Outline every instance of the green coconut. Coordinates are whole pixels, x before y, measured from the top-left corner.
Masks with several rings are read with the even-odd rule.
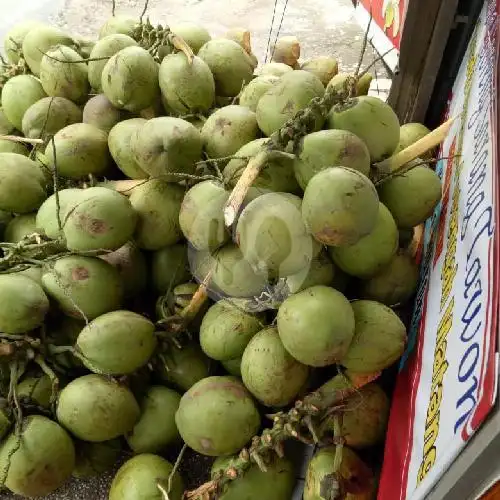
[[[253,336],[263,328],[264,320],[262,316],[245,312],[241,306],[241,300],[231,298],[223,299],[212,305],[203,318],[200,330],[200,343],[201,347],[206,354],[213,359],[223,361],[239,358],[242,356],[246,346]]]
[[[95,44],[90,54],[88,65],[88,79],[91,87],[95,90],[101,92],[102,90],[101,79],[102,73],[107,61],[107,59],[114,55],[124,48],[138,45],[136,41],[126,34],[118,33],[114,33],[100,38]]]
[[[351,304],[354,311],[356,328],[352,342],[347,352],[339,362],[347,369],[357,373],[372,373],[385,369],[394,363],[403,353],[406,342],[406,330],[405,326],[393,310],[379,302],[368,300],[358,300]]]
[[[96,257],[78,256],[64,256],[46,265],[42,279],[43,288],[49,297],[53,299],[64,313],[74,318],[91,320],[105,313],[119,308],[123,297],[123,286],[118,271],[106,262]]]
[[[263,95],[277,83],[279,82],[280,78],[279,76],[271,75],[261,75],[249,82],[244,88],[239,98],[239,104],[250,109],[252,111],[256,111],[258,102]]]
[[[21,438],[13,431],[0,446],[0,469],[5,471],[4,484],[12,493],[26,497],[39,497],[48,495],[63,485],[70,477],[75,464],[75,451],[73,443],[69,435],[62,427],[45,416],[37,415],[30,415],[23,420],[21,426]]]
[[[290,73],[294,70],[290,66],[284,63],[276,62],[271,62],[263,65],[260,69],[259,76],[266,76],[268,75],[280,77],[288,73]]]
[[[82,58],[86,59],[90,58],[90,55],[92,50],[96,43],[96,41],[82,37],[76,36],[75,41],[77,48],[78,53],[82,56]]]
[[[318,284],[288,297],[278,309],[277,324],[281,340],[289,353],[300,362],[310,366],[326,366],[337,362],[345,356],[354,335],[354,312],[349,302],[343,294],[332,288]]]
[[[22,46],[24,39],[29,32],[37,28],[40,28],[44,25],[38,21],[32,20],[26,20],[16,24],[9,30],[5,36],[3,46],[5,54],[10,63],[17,64],[22,56]]]
[[[354,78],[354,74],[344,73],[337,73],[328,83],[327,88],[331,87],[335,87],[339,91],[343,91],[347,90],[347,86],[346,88],[348,78]],[[373,76],[367,73],[361,77],[355,84],[355,95],[358,96],[367,95]]]
[[[242,380],[248,390],[252,393],[254,397],[266,406],[277,407],[286,406],[294,400],[299,392],[306,384],[309,374],[309,368],[292,357],[285,348],[280,338],[277,328],[267,328],[254,335],[246,347],[242,357],[241,366]]]
[[[309,105],[311,99],[323,96],[325,89],[318,77],[306,71],[299,70],[284,74],[281,78],[280,81],[263,94],[258,103],[256,111],[256,115],[258,124],[263,133],[268,137],[282,127],[287,121],[295,116],[297,112],[303,109]],[[321,130],[324,120],[320,115],[316,115],[315,130]]]
[[[240,377],[241,379],[241,366],[242,358],[240,357],[241,358],[237,358],[229,360],[221,361],[221,364],[227,372],[228,373],[236,377]]]
[[[7,225],[5,229],[3,241],[13,243],[17,243],[23,239],[23,238],[36,232],[36,215],[32,213],[33,214],[27,214],[19,215],[12,219]]]
[[[77,438],[90,442],[102,442],[116,438],[130,431],[139,419],[140,413],[140,408],[131,391],[126,387],[113,380],[100,375],[92,374],[74,379],[60,391],[57,407],[57,421]]]
[[[136,453],[154,453],[161,452],[165,447],[178,441],[180,436],[175,423],[175,414],[179,406],[181,396],[175,391],[166,387],[157,385],[150,387],[146,395],[141,402],[141,417],[132,430],[126,437],[127,442],[131,449]]]
[[[182,38],[191,48],[196,55],[200,48],[206,43],[211,40],[211,36],[207,30],[203,27],[194,23],[188,22],[180,23],[171,26],[171,32]]]
[[[197,383],[183,395],[175,418],[178,429],[182,438],[186,444],[199,453],[209,456],[218,456],[236,453],[254,436],[260,426],[260,416],[249,392],[236,378],[223,376],[207,377]]]
[[[56,239],[64,234],[60,228],[57,215],[58,205],[59,205],[59,219],[61,222],[61,227],[66,221],[69,212],[77,204],[80,197],[84,192],[81,188],[69,188],[58,191],[57,195],[54,193],[44,201],[38,210],[35,223],[37,231],[41,232],[51,239]]]
[[[214,181],[208,180],[197,184],[188,190],[183,199],[179,215],[179,222],[181,230],[188,241],[198,250],[214,250],[221,246],[229,240],[230,236],[225,226],[223,214],[223,208],[229,197],[230,193],[226,191],[222,185]]]
[[[329,247],[329,252],[335,264],[347,274],[361,278],[369,278],[375,275],[389,263],[398,250],[399,234],[396,224],[389,210],[381,203],[379,203],[377,219],[374,229],[367,235],[363,237],[352,245],[339,247]]]
[[[96,175],[101,175],[105,173],[110,164],[110,157],[107,144],[107,133],[92,125],[85,123],[76,123],[67,126],[60,130],[55,134],[53,143],[51,142],[46,146],[45,153],[50,166],[53,168],[56,162],[58,172],[61,176],[77,179],[91,174]],[[54,157],[54,147],[56,152]]]
[[[416,291],[419,275],[419,269],[413,258],[405,252],[399,251],[392,259],[381,271],[371,278],[361,283],[359,289],[360,298],[375,300],[389,306],[406,303]]]
[[[162,457],[151,454],[140,454],[130,459],[121,466],[114,478],[110,488],[108,500],[163,500],[165,497],[157,485],[160,483],[164,488],[168,488],[168,483],[172,484],[168,496],[169,500],[181,500],[183,496],[184,486],[182,479],[178,472],[174,472],[173,465]]]
[[[213,75],[207,63],[202,58],[195,56],[190,62],[182,52],[177,53],[167,55],[162,61],[159,73],[159,83],[162,94],[169,108],[178,114],[183,115],[193,113],[206,113],[213,105],[215,98],[215,84]]]
[[[236,481],[230,481],[219,496],[219,500],[289,500],[292,498],[296,480],[293,464],[286,458],[275,458],[271,461],[266,463],[266,472],[262,471],[256,464],[252,464],[248,470]],[[232,459],[237,457],[221,457],[216,459],[211,470],[212,478],[215,478],[216,474],[223,472],[231,466]]]
[[[309,462],[306,475],[303,500],[330,500],[336,497],[339,490],[339,479],[345,492],[344,500],[373,500],[376,490],[376,482],[373,473],[367,465],[357,456],[355,452],[345,446],[342,448],[340,465],[338,465],[336,446],[319,449]],[[341,476],[338,480],[336,474]]]
[[[357,92],[357,96],[366,95],[368,95],[373,77],[370,73],[366,73],[359,77],[359,78],[356,85]]]
[[[318,256],[314,257],[311,261],[310,265],[293,275],[288,276],[285,281],[290,293],[294,294],[307,288],[318,285],[333,286],[334,280],[338,272],[329,257],[326,251],[321,251]]]
[[[20,154],[25,156],[29,156],[29,151],[27,147],[22,143],[6,139],[0,139],[0,152],[4,152]]]
[[[43,323],[45,316],[49,309],[49,301],[42,288],[38,283],[25,276],[17,274],[0,274],[0,331],[9,334],[25,333],[38,327]]]
[[[7,118],[2,108],[0,106],[0,133],[3,135],[15,134],[15,127]]]
[[[340,166],[350,168],[358,171],[367,176],[370,171],[370,154],[364,142],[358,137],[349,131],[339,130],[323,130],[306,135],[301,143],[300,153],[296,158],[294,162],[294,169],[297,180],[304,191],[308,183],[313,176],[319,172],[329,167]]]
[[[131,311],[118,310],[106,313],[96,318],[82,329],[75,344],[84,357],[84,364],[91,370],[99,374],[113,375],[130,374],[146,364],[151,356],[157,344],[154,324],[144,317]]]
[[[41,267],[36,267],[32,266],[34,267],[29,267],[21,271],[18,271],[14,274],[17,274],[25,276],[33,280],[41,286],[42,284],[42,279],[43,271]]]
[[[158,80],[159,68],[152,55],[146,50],[137,46],[129,46],[112,55],[102,70],[101,81],[102,91],[115,107],[133,112],[138,112],[153,105],[159,93],[159,87]]]
[[[171,173],[182,173],[193,174],[195,170],[195,163],[201,159],[203,143],[200,133],[195,126],[183,119],[174,117],[158,117],[148,121],[133,134],[131,144],[133,155],[140,168],[152,176],[164,176]],[[172,177],[171,181],[179,181],[177,177]]]
[[[426,126],[420,123],[407,123],[400,126],[400,138],[396,153],[404,149],[413,144],[424,137],[431,132]],[[430,152],[423,154],[423,158],[428,158],[432,156]]]
[[[45,139],[54,135],[60,130],[69,125],[82,122],[82,110],[73,102],[63,97],[45,97],[32,104],[26,111],[22,119],[22,129],[24,136],[32,138],[41,138]]]
[[[408,165],[410,169],[383,182],[378,188],[380,199],[391,212],[399,228],[410,229],[422,223],[431,216],[441,199],[442,193],[441,180],[437,173],[426,165],[419,164],[421,160],[416,160]]]
[[[0,155],[0,177],[1,181],[0,190],[0,210],[22,214],[31,212],[37,209],[43,202],[47,196],[45,177],[37,164],[25,156],[15,153],[6,153],[2,152]]]
[[[369,179],[364,174],[352,169],[340,167],[332,167],[323,170],[313,176],[310,180],[304,193],[302,208],[302,217],[309,232],[321,243],[332,246],[339,246],[352,245],[373,231],[377,222],[379,201],[376,189]]]
[[[91,97],[86,103],[83,109],[83,115],[82,117],[83,123],[87,123],[96,127],[108,133],[119,122],[124,118],[127,117],[127,113],[122,110],[115,108],[106,96],[102,94],[98,94],[98,95]]]
[[[88,81],[87,67],[85,62],[77,63],[83,60],[79,53],[71,48],[64,45],[60,45],[48,51],[43,57],[40,63],[40,80],[43,88],[48,96],[59,97],[64,97],[76,103],[82,103],[86,101],[90,88]]]
[[[241,46],[235,41],[223,38],[211,39],[203,45],[198,52],[198,56],[206,62],[210,69],[214,77],[216,90],[216,95],[226,97],[234,97],[238,95],[245,83],[249,83],[252,78],[254,69],[254,62]]]
[[[34,75],[18,75],[9,79],[4,85],[2,89],[1,100],[2,109],[8,121],[14,125],[17,130],[22,130],[22,124],[23,116],[30,106],[46,96],[46,94],[39,80]]]
[[[99,256],[104,260],[116,268],[120,275],[124,288],[124,298],[127,299],[135,297],[143,293],[147,285],[147,264],[145,256],[132,240],[115,251]]]
[[[58,45],[62,45],[71,47],[75,47],[75,40],[59,28],[47,25],[41,25],[29,31],[24,38],[22,45],[22,50],[23,56],[32,73],[37,76],[40,75],[40,68],[42,59],[47,52],[52,48]]]
[[[78,194],[78,199],[66,216],[63,228],[63,232],[67,248],[70,250],[79,252],[103,249],[108,250],[116,250],[126,243],[132,236],[136,227],[138,217],[131,203],[127,197],[115,191],[102,187],[91,187]]]
[[[328,116],[327,121],[328,128],[347,130],[353,133],[363,140],[368,148],[372,162],[377,162],[392,155],[398,146],[400,135],[400,127],[398,117],[389,105],[377,97],[371,96],[361,96],[354,98],[343,104],[338,104],[333,107]]]
[[[390,400],[382,389],[376,383],[370,383],[345,400],[340,414],[329,416],[322,423],[319,432],[325,437],[333,437],[335,434],[335,420],[338,418],[340,422],[340,434],[345,441],[346,445],[356,449],[360,449],[376,445],[383,441],[388,423],[390,404]]]
[[[193,385],[209,376],[210,372],[210,361],[205,355],[197,344],[191,343],[181,348],[172,345],[162,356],[165,363],[157,366],[157,373],[160,379],[168,384],[172,384],[180,390],[185,391],[189,390]]]
[[[291,194],[275,193],[267,193],[253,200],[244,208],[238,220],[236,228],[236,239],[244,257],[256,272],[262,273],[272,278],[289,276],[296,273],[311,263],[313,252],[313,243],[300,216],[301,199]]]
[[[152,253],[150,258],[151,266],[152,283],[154,288],[157,293],[163,294],[169,290],[182,283],[188,281],[191,277],[189,267],[187,247],[183,244],[175,244],[160,249]]]
[[[320,56],[311,59],[305,62],[301,65],[301,69],[309,72],[313,74],[319,78],[325,87],[338,72],[338,63],[337,59],[331,57],[325,56]]]
[[[111,35],[122,34],[132,37],[135,31],[139,24],[138,20],[134,18],[129,18],[125,16],[113,16],[106,21],[101,27],[99,31],[99,38],[100,40]]]
[[[122,451],[121,443],[119,439],[112,440],[99,443],[91,443],[83,441],[75,441],[76,455],[76,463],[72,475],[77,478],[86,478],[98,476],[112,469],[120,458]]]
[[[135,234],[135,239],[139,247],[148,250],[157,250],[163,247],[177,243],[182,238],[182,234],[179,223],[179,214],[184,193],[184,189],[180,186],[161,179],[152,179],[134,188],[130,196],[130,203],[139,216]]]
[[[53,395],[53,384],[48,375],[42,375],[38,377],[28,377],[23,379],[17,386],[17,398],[27,398],[41,407],[46,409],[50,409],[51,400]]]
[[[293,159],[284,156],[272,158],[268,161],[251,187],[277,192],[285,192],[296,193],[300,191],[298,184],[293,171]],[[244,158],[250,158],[261,152],[267,140],[266,138],[259,138],[247,143],[238,150],[235,154],[236,158],[231,159],[223,171],[224,182],[230,187],[234,187],[241,176],[249,160]]]

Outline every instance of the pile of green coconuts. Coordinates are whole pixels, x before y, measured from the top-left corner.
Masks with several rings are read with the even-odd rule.
[[[235,29],[214,39],[204,28],[187,22],[170,28],[176,42],[151,49],[138,39],[138,20],[112,16],[102,27],[97,40],[83,40],[40,22],[24,22],[13,27],[5,39],[0,122],[0,487],[24,497],[44,497],[71,479],[103,474],[126,456],[111,484],[108,500],[179,500],[185,496],[186,482],[164,452],[183,443],[197,454],[215,458],[211,474],[214,479],[231,470],[232,459],[273,421],[265,416],[287,410],[327,378],[340,373],[374,374],[393,366],[405,350],[406,330],[399,311],[410,303],[419,277],[411,246],[413,230],[432,214],[441,197],[440,178],[421,157],[402,172],[374,183],[371,166],[420,140],[430,131],[417,122],[401,125],[394,111],[381,99],[367,95],[371,77],[363,74],[344,101],[316,117],[312,132],[269,160],[249,189],[233,225],[226,227],[223,209],[250,160],[265,147],[267,138],[332,86],[341,88],[349,77],[331,56],[300,61],[300,45],[294,36],[277,40],[271,62],[258,65],[247,30]],[[303,500],[371,499],[376,497],[377,471],[363,462],[366,451],[383,443],[391,401],[377,381],[365,385],[315,422],[315,438],[321,445],[308,464]],[[211,497],[226,500],[291,500],[297,475],[289,457],[276,455],[254,465]],[[209,291],[181,329],[178,321],[200,291],[200,282]],[[337,498],[334,477],[344,479],[344,495]]]

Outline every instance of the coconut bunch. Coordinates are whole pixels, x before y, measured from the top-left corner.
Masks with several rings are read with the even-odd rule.
[[[409,155],[430,133],[422,124],[402,124],[384,101],[367,95],[371,76],[341,73],[336,59],[324,56],[300,63],[300,46],[294,37],[282,37],[273,49],[272,62],[259,66],[251,48],[249,31],[238,28],[214,39],[203,27],[186,23],[159,29],[132,19],[113,17],[101,29],[97,41],[81,40],[40,22],[16,25],[5,39],[6,64],[25,68],[8,75],[2,88],[0,118],[0,451],[0,486],[22,497],[42,497],[60,488],[72,476],[81,478],[104,473],[125,453],[129,458],[118,471],[109,490],[109,500],[200,498],[290,500],[295,484],[295,470],[282,445],[290,438],[323,445],[309,463],[304,499],[371,498],[376,489],[376,472],[363,461],[365,450],[383,443],[390,399],[374,378],[397,362],[406,347],[406,329],[398,310],[410,304],[419,277],[411,246],[413,230],[431,216],[442,195],[440,179],[423,158]],[[211,481],[194,492],[186,492],[178,467],[164,457],[183,442],[197,454],[214,458]]]

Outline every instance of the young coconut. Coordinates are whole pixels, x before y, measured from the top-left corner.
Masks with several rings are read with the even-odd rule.
[[[8,120],[6,115],[2,108],[0,106],[0,133],[3,135],[8,135],[15,134],[15,126]]]
[[[60,391],[57,407],[57,421],[77,438],[90,442],[99,442],[108,441],[123,435],[130,431],[139,419],[140,413],[140,408],[131,391],[126,387],[106,377],[94,374],[90,374],[74,379]]]
[[[380,161],[392,155],[395,151],[398,145],[400,137],[400,126],[398,117],[389,105],[377,97],[371,96],[361,96],[350,99],[347,103],[334,105],[327,118],[328,129],[337,129],[348,130],[362,139],[368,148],[372,162]]]
[[[2,181],[0,185],[0,209],[9,212],[21,214],[32,212],[37,209],[47,197],[46,186],[47,182],[45,177],[37,163],[23,155],[15,153],[0,153],[0,177]]]
[[[347,274],[361,278],[368,278],[375,275],[389,263],[398,250],[399,236],[398,230],[395,222],[389,210],[381,203],[379,203],[377,219],[374,229],[367,235],[363,237],[352,245],[339,247],[329,247],[328,251],[335,264]]]
[[[77,61],[83,61],[79,53],[64,45],[60,45],[48,51],[43,57],[40,63],[40,80],[43,88],[48,96],[57,97],[63,97],[80,104],[86,101],[90,88],[88,81],[87,67],[85,63]]]
[[[424,137],[431,132],[426,126],[420,123],[407,123],[400,126],[400,138],[398,146],[396,152],[401,151]],[[429,152],[422,157],[429,158],[433,155]]]
[[[90,370],[103,375],[119,375],[132,373],[146,364],[149,360],[157,344],[154,324],[143,316],[129,311],[119,310],[104,314],[96,318],[83,328],[76,341],[76,347],[84,357],[83,363]]]
[[[338,495],[340,481],[340,491],[344,491],[346,500],[372,500],[376,491],[376,482],[372,471],[354,452],[345,446],[341,449],[341,462],[337,470],[336,446],[321,449],[312,457],[307,469],[303,500],[330,500]]]
[[[242,147],[250,141],[257,139],[259,130],[255,113],[244,106],[234,105],[229,105],[214,112],[206,121],[201,131],[201,135],[203,140],[205,150],[210,158],[222,158],[233,155]]]
[[[355,90],[354,95],[357,96],[367,95],[370,85],[371,81],[373,77],[369,74],[365,74],[356,82],[354,90]],[[327,89],[332,86],[341,91],[345,88],[346,84],[348,78],[354,78],[354,74],[344,73],[338,73],[328,82]]]
[[[22,56],[22,46],[24,39],[29,32],[35,29],[40,28],[44,25],[38,21],[32,20],[28,20],[15,24],[7,33],[4,38],[3,43],[4,52],[9,62],[17,64]]]
[[[113,16],[106,21],[102,26],[99,31],[99,38],[100,40],[111,35],[122,34],[132,37],[136,29],[139,24],[138,20],[133,18],[129,18],[125,16]]]
[[[161,176],[173,182],[179,182],[179,176],[170,176],[166,174],[177,174],[181,173],[194,174],[196,163],[201,160],[203,143],[200,133],[195,126],[183,119],[174,117],[158,117],[147,121],[131,138],[131,145],[133,156],[140,168],[153,177]]]
[[[205,61],[196,55],[190,63],[187,58],[181,51],[177,53],[168,55],[162,60],[159,73],[159,83],[162,94],[169,108],[178,114],[182,115],[195,113],[207,113],[212,107],[215,100],[215,83],[213,75],[209,67]]]
[[[217,376],[204,379],[194,385],[183,395],[175,418],[177,426],[182,438],[186,444],[199,453],[209,456],[218,456],[236,453],[254,436],[260,426],[260,415],[247,389],[234,377]]]
[[[253,184],[252,188],[261,188],[268,191],[279,192],[286,192],[296,194],[300,192],[293,170],[293,159],[283,156],[270,159]],[[229,187],[234,188],[242,174],[250,158],[258,154],[267,140],[266,138],[259,138],[247,143],[238,150],[234,155],[236,158],[231,159],[224,169],[223,174],[224,181]]]
[[[248,343],[255,334],[262,330],[264,323],[264,319],[261,315],[257,315],[246,312],[241,306],[242,301],[234,298],[227,298],[219,301],[212,305],[203,318],[200,330],[200,344],[202,349],[210,358],[221,361],[226,361],[241,357]]]
[[[441,179],[438,174],[426,165],[419,164],[421,160],[417,159],[408,164],[408,169],[401,173],[382,182],[378,189],[380,199],[391,212],[399,228],[410,229],[424,222],[431,216],[441,199],[442,193]]]
[[[14,431],[6,438],[0,446],[0,469],[6,472],[5,485],[11,492],[24,497],[39,497],[48,495],[63,485],[70,477],[75,464],[75,451],[73,443],[69,435],[61,426],[44,416],[38,415],[33,415],[25,418],[22,422],[20,437]]]
[[[356,95],[359,96],[364,95],[368,95],[373,77],[370,73],[366,73],[362,75],[361,75],[358,80],[356,84],[356,88],[357,90]]]
[[[23,116],[30,106],[47,96],[39,80],[32,75],[18,75],[9,79],[2,88],[1,99],[2,110],[9,122],[12,123],[17,130],[22,130],[22,124]]]
[[[227,372],[228,374],[241,378],[241,366],[242,358],[240,357],[241,358],[237,358],[229,360],[221,361],[221,364]]]
[[[0,152],[4,152],[20,154],[24,156],[29,156],[29,150],[24,144],[6,139],[0,139]]]
[[[254,66],[254,62],[241,46],[235,41],[221,38],[217,38],[209,41],[202,46],[197,55],[207,63],[214,77],[216,89],[216,95],[226,97],[234,97],[238,95],[245,83],[250,82],[253,76]]]
[[[87,478],[100,475],[112,469],[120,458],[123,452],[121,442],[118,438],[100,443],[91,443],[83,441],[75,440],[76,458],[75,466],[72,475],[77,478]]]
[[[261,67],[259,72],[259,76],[265,76],[270,75],[278,77],[282,77],[283,75],[294,71],[291,67],[283,63],[275,62],[271,62],[265,64]]]
[[[278,310],[277,323],[279,334],[284,346],[293,357],[306,365],[318,367],[334,364],[344,358],[349,348],[355,332],[355,317],[351,305],[345,296],[333,288],[317,285],[290,296],[281,305]]]
[[[291,500],[294,489],[296,480],[293,465],[287,458],[275,458],[271,461],[266,463],[266,472],[262,471],[256,464],[252,464],[250,468],[240,477],[235,481],[230,481],[219,496],[219,500],[248,500],[252,499],[265,500]],[[220,457],[215,460],[211,470],[212,478],[215,478],[217,474],[222,473],[230,468],[233,457]]]
[[[25,399],[40,406],[40,407],[48,410],[50,409],[51,401],[53,394],[53,386],[49,376],[45,375],[46,374],[36,377],[25,377],[17,386],[17,397],[21,400]]]
[[[370,154],[366,145],[361,139],[349,131],[341,130],[323,130],[306,135],[301,141],[300,154],[296,156],[294,163],[294,170],[297,181],[303,190],[305,190],[309,181],[314,175],[323,170],[330,167],[339,166],[350,168],[358,171],[367,176],[370,172]]]
[[[115,191],[102,187],[90,187],[79,193],[77,202],[67,214],[64,220],[63,233],[67,248],[73,251],[82,252],[102,249],[114,251],[126,243],[132,236],[136,227],[138,216],[127,197]]]
[[[284,36],[279,38],[276,42],[273,47],[272,54],[272,61],[280,63],[284,63],[293,68],[297,63],[300,57],[301,50],[299,40],[294,36]]]
[[[7,225],[5,229],[3,241],[11,243],[17,243],[23,239],[23,238],[36,232],[36,215],[34,213],[19,215],[13,218]]]
[[[376,445],[382,442],[387,428],[390,406],[390,400],[382,389],[376,383],[370,383],[345,400],[341,413],[327,417],[322,423],[319,431],[323,441],[335,436],[335,419],[340,418],[340,434],[345,441],[346,445],[353,448],[360,449]]]
[[[279,76],[269,75],[263,75],[257,77],[248,83],[244,88],[239,98],[239,105],[246,107],[255,112],[256,111],[258,102],[262,96],[280,80]]]
[[[178,285],[189,280],[191,276],[189,269],[188,252],[185,244],[174,244],[160,249],[154,252],[150,255],[151,271],[151,280],[155,291],[160,294],[164,294],[169,290]]]
[[[302,205],[302,216],[308,230],[318,242],[332,246],[345,246],[352,245],[372,232],[377,222],[379,206],[379,201],[376,189],[369,179],[361,173],[352,169],[340,167],[331,167],[323,170],[313,176],[310,180],[304,193]]]
[[[25,136],[31,138],[41,138],[45,140],[54,135],[60,130],[71,124],[82,122],[82,110],[74,103],[64,97],[45,97],[32,104],[26,111],[22,119],[22,131]]]
[[[152,55],[146,50],[137,46],[129,46],[114,54],[107,62],[102,71],[101,78],[102,91],[115,107],[133,112],[138,112],[153,105],[159,94],[158,74],[159,68]]]
[[[102,77],[102,72],[106,64],[108,59],[123,49],[132,46],[138,46],[137,42],[132,38],[126,34],[116,33],[104,37],[97,41],[90,54],[88,65],[88,78],[90,85],[95,91],[100,92],[102,91],[101,79]]]
[[[90,98],[86,103],[83,109],[83,115],[82,117],[83,123],[87,123],[96,127],[108,133],[117,123],[130,116],[127,112],[115,108],[109,100],[104,94],[99,94]]]
[[[119,309],[123,296],[123,286],[118,271],[106,262],[98,258],[82,256],[65,256],[45,265],[42,280],[43,288],[50,298],[52,298],[62,311],[69,316],[80,319],[91,320],[109,311]]]
[[[164,450],[164,448],[179,441],[180,436],[175,423],[175,413],[177,412],[182,396],[175,391],[163,386],[157,385],[149,388],[141,403],[141,416],[136,424],[130,433],[126,435],[126,439],[129,446],[136,454],[143,453],[158,453]]]
[[[242,380],[246,387],[256,399],[266,406],[273,407],[283,407],[292,402],[306,383],[309,375],[309,368],[292,357],[284,347],[276,328],[268,328],[259,332],[251,339],[246,347],[242,357],[241,366]]]
[[[413,258],[404,251],[399,251],[392,259],[389,264],[378,273],[370,279],[361,283],[359,289],[359,294],[360,298],[374,300],[382,303],[388,306],[393,306],[406,303],[416,291],[419,275],[419,269]]]
[[[158,500],[162,500],[163,496],[157,484],[159,484],[167,490],[170,482],[171,486],[168,496],[169,500],[181,500],[183,496],[184,486],[182,479],[178,472],[174,473],[172,464],[163,458],[159,456],[151,454],[140,454],[130,459],[121,466],[114,478],[110,488],[108,500],[141,500],[145,499]]]
[[[212,180],[206,180],[195,185],[187,191],[183,199],[179,215],[179,222],[181,230],[188,241],[196,250],[208,250],[212,251],[223,245],[229,240],[230,236],[225,226],[223,212],[223,208],[229,197],[230,193],[226,191],[222,185]]]
[[[24,333],[38,327],[43,323],[45,316],[49,309],[49,301],[41,286],[36,282],[25,276],[17,274],[0,274],[0,331],[7,334],[15,334]]]
[[[329,257],[327,252],[323,250],[315,257],[311,261],[310,265],[297,273],[286,277],[285,281],[289,291],[292,295],[298,292],[317,285],[334,286],[334,279],[338,272]]]
[[[326,87],[331,80],[338,72],[338,62],[335,58],[324,56],[320,56],[315,58],[314,58],[307,61],[301,65],[301,69],[312,73],[316,75],[321,81],[325,87]]]
[[[301,70],[284,74],[278,83],[269,89],[260,99],[257,105],[256,116],[259,127],[266,136],[270,136],[274,132],[281,128],[287,121],[295,116],[297,112],[307,107],[313,98],[323,96],[325,89],[319,78],[311,73]],[[324,120],[318,115],[316,120],[315,129],[319,130],[323,127]]]
[[[32,73],[37,76],[40,75],[40,67],[43,56],[53,47],[58,45],[62,45],[70,47],[75,47],[75,41],[63,31],[56,27],[45,25],[40,25],[28,32],[24,38],[22,45],[22,53],[24,58]]]
[[[367,300],[358,300],[351,303],[354,313],[356,326],[354,336],[347,352],[340,361],[343,366],[356,373],[372,373],[387,368],[395,362],[403,353],[407,339],[405,326],[396,314],[388,307],[378,302]]]
[[[236,228],[236,239],[244,257],[256,272],[271,279],[285,277],[296,273],[310,264],[313,256],[313,241],[300,217],[301,201],[299,197],[286,193],[267,193],[253,200],[244,208],[238,220]]]
[[[171,26],[172,33],[183,39],[191,48],[195,55],[197,54],[202,46],[211,40],[211,36],[205,28],[194,23],[184,22]]]
[[[90,124],[82,123],[76,123],[67,126],[57,132],[54,138],[54,143],[50,142],[46,145],[45,154],[52,169],[57,162],[57,170],[60,175],[73,179],[77,179],[91,174],[98,175],[104,174],[110,165],[110,157],[107,144],[107,133]]]
[[[179,214],[185,190],[177,184],[167,182],[162,179],[152,179],[134,188],[130,197],[130,203],[139,216],[135,234],[135,239],[139,248],[150,250],[157,250],[163,247],[177,243],[182,237],[182,232],[179,223]]]

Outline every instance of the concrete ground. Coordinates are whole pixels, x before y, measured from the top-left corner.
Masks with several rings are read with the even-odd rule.
[[[214,36],[221,35],[229,28],[244,27],[252,32],[252,48],[261,63],[265,61],[268,41],[273,42],[281,23],[280,35],[295,35],[300,39],[302,51],[301,60],[321,55],[334,56],[339,60],[341,71],[354,71],[358,63],[364,34],[356,23],[351,0],[277,0],[276,11],[274,0],[150,0],[147,13],[153,23],[171,24],[187,21],[198,23],[206,27]],[[3,40],[9,28],[21,20],[37,19],[57,25],[73,34],[94,38],[100,27],[112,12],[112,0],[15,0],[0,0],[3,16],[0,20],[0,40]],[[51,500],[106,500],[111,474],[95,480],[73,481],[47,498]],[[138,18],[144,6],[144,0],[116,0],[116,14]],[[385,97],[390,83],[383,65],[379,62],[372,71],[380,79],[372,84],[372,92]],[[362,68],[371,63],[377,56],[370,46],[366,50]],[[0,493],[1,500],[11,500],[19,498],[5,493]],[[271,24],[274,9],[274,24]],[[297,491],[297,500],[302,495]]]

